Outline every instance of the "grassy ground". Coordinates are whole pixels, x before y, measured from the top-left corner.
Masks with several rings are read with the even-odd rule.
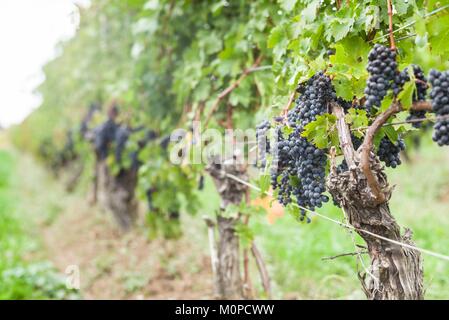
[[[9,148],[0,152],[0,278],[0,299],[17,298],[75,298],[63,288],[61,275],[54,271],[53,264],[62,274],[68,265],[79,266],[81,274],[81,296],[85,298],[141,298],[150,299],[211,298],[212,288],[206,228],[200,217],[204,214],[213,215],[218,206],[219,200],[209,180],[202,195],[203,207],[196,217],[183,216],[184,236],[178,240],[148,240],[143,220],[135,231],[125,236],[119,234],[107,214],[87,205],[85,189],[68,195],[60,183],[56,181],[32,159]],[[364,299],[357,277],[357,268],[363,270],[354,257],[344,257],[323,262],[322,258],[354,251],[354,244],[347,230],[319,218],[314,218],[311,224],[296,223],[291,216],[284,216],[271,225],[264,215],[251,219],[251,226],[255,229],[256,241],[266,260],[273,280],[274,298],[319,299]],[[411,155],[413,161],[389,172],[390,183],[396,186],[391,203],[392,212],[401,226],[410,227],[414,232],[414,238],[418,246],[449,255],[449,165],[449,151],[429,143],[428,138],[420,150]],[[424,254],[426,298],[448,299],[449,263]],[[328,204],[320,212],[342,221],[341,211]],[[251,276],[256,288],[261,292],[257,274]],[[362,244],[361,240],[356,237],[356,242]]]
[[[27,210],[22,210],[27,199],[18,196],[23,194],[18,191],[21,187],[18,183],[17,176],[17,156],[8,152],[0,150],[0,299],[40,299],[63,298],[73,298],[78,295],[66,290],[64,277],[56,272],[51,263],[42,256],[42,247],[34,227],[36,226],[32,214]]]

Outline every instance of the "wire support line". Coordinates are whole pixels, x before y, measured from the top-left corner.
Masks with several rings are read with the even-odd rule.
[[[449,261],[449,256],[436,252],[426,249],[415,246],[385,237],[363,229],[357,228],[353,226],[339,221],[309,209],[301,206],[295,203],[291,204],[295,206],[310,213],[315,216],[316,216],[345,228],[364,233],[374,237],[397,245],[416,251],[438,258],[444,260]],[[227,177],[248,187],[256,191],[261,192],[262,190],[258,187],[232,174],[226,173]],[[272,192],[265,192],[266,195],[273,196]]]

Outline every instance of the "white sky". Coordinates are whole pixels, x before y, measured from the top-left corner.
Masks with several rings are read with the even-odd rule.
[[[71,37],[76,30],[78,22],[77,9],[73,0],[0,0],[0,125],[4,127],[21,122],[40,102],[40,98],[31,92],[43,81],[42,66],[49,60],[55,56],[55,47],[59,40]]]

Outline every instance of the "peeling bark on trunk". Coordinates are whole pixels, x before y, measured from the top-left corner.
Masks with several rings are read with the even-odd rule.
[[[236,158],[232,157],[233,158],[222,161],[217,158],[213,159],[207,167],[207,170],[213,178],[216,187],[221,197],[221,212],[217,215],[218,239],[217,260],[215,283],[217,298],[222,299],[244,299],[243,284],[240,269],[240,260],[239,239],[235,232],[236,224],[241,220],[237,211],[234,217],[226,217],[222,214],[229,205],[239,205],[246,191],[247,187],[231,179],[226,175],[231,174],[246,180],[246,167],[236,163]]]
[[[371,169],[377,180],[386,198],[383,203],[378,204],[367,185],[367,181],[359,165],[356,160],[356,168],[339,174],[332,167],[328,182],[328,189],[335,199],[346,212],[350,224],[359,230],[365,230],[384,237],[411,245],[414,245],[411,239],[412,234],[410,230],[405,229],[405,233],[401,235],[399,226],[390,212],[388,201],[391,196],[391,189],[388,185],[387,179],[379,160],[371,152]],[[421,256],[419,252],[401,246],[375,237],[360,231],[356,231],[365,240],[371,260],[370,276],[365,274],[361,279],[363,288],[368,298],[375,300],[416,300],[423,299],[423,273]]]
[[[112,176],[107,167],[106,163],[103,162],[99,164],[98,177],[98,183],[100,190],[100,201],[102,205],[111,211],[117,223],[123,232],[131,229],[137,217],[137,212],[138,204],[135,198],[135,190],[137,183],[137,171],[132,169],[126,170],[121,170],[117,176]]]
[[[373,234],[410,245],[414,245],[411,239],[412,235],[411,230],[405,229],[405,233],[401,235],[399,226],[390,212],[388,203],[393,189],[389,187],[384,169],[379,160],[372,151],[373,138],[377,130],[388,118],[392,114],[400,110],[399,105],[393,105],[386,111],[379,116],[369,128],[362,146],[356,151],[354,150],[348,125],[346,123],[343,109],[335,103],[331,103],[330,107],[337,118],[337,127],[341,149],[349,168],[348,171],[338,174],[335,162],[335,150],[331,150],[331,168],[327,183],[328,190],[344,210],[351,225],[356,228],[356,232],[365,240],[371,260],[371,266],[368,275],[359,276],[365,293],[369,299],[380,300],[418,300],[423,299],[423,272],[421,256],[419,252],[379,238],[372,235]]]
[[[218,249],[217,282],[217,296],[222,299],[241,299],[243,296],[243,289],[240,271],[240,261],[239,240],[235,232],[235,226],[239,219],[217,216],[217,222],[219,238]]]

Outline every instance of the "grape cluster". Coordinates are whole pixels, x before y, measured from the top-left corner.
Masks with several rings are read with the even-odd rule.
[[[295,108],[288,113],[288,119],[290,127],[295,127],[299,125],[301,130],[306,125],[315,120],[316,116],[326,113],[328,110],[328,102],[332,100],[336,100],[336,95],[331,83],[331,80],[322,72],[315,75],[306,82],[298,86],[297,91],[302,95],[297,99]]]
[[[94,148],[97,156],[99,160],[103,160],[107,158],[109,150],[111,144],[114,140],[116,135],[116,131],[118,127],[113,119],[109,119],[99,126],[94,129]]]
[[[379,108],[383,99],[387,94],[387,92],[392,86],[392,82],[394,82],[396,91],[398,86],[402,80],[401,76],[397,74],[396,52],[393,51],[387,47],[378,44],[377,43],[368,55],[368,65],[367,70],[370,75],[367,81],[367,85],[365,89],[366,100],[365,105],[366,110],[370,112],[373,107]]]
[[[393,94],[396,98],[402,90],[405,83],[410,80],[410,78],[408,74],[408,70],[406,67],[405,69],[401,71],[396,73],[395,75],[392,83],[391,86],[393,93]]]
[[[295,176],[296,171],[293,165],[294,162],[290,155],[290,146],[289,139],[284,138],[282,130],[282,126],[278,125],[275,129],[275,133],[274,136],[275,140],[274,145],[274,149],[269,151],[275,154],[274,155],[273,162],[271,168],[271,184],[274,190],[275,189],[281,186],[278,182],[278,178],[283,171],[288,171]],[[287,196],[288,200],[284,201],[278,201],[286,205],[289,203],[290,198]],[[294,141],[292,141],[292,146],[294,146]],[[283,189],[287,190],[286,188]]]
[[[416,89],[413,95],[413,102],[425,101],[426,99],[428,85],[427,84],[427,80],[422,70],[419,66],[414,65],[413,70],[415,78],[416,85]],[[410,110],[410,113],[406,120],[408,121],[418,119],[424,118],[426,114],[426,110]],[[412,126],[416,128],[420,128],[422,126],[422,122],[412,122]]]
[[[399,139],[395,145],[388,137],[384,136],[381,140],[377,154],[380,160],[384,162],[386,166],[394,168],[401,164],[400,153],[403,150],[405,150],[405,144],[403,139]]]
[[[75,148],[75,143],[72,130],[68,130],[66,134],[66,139],[63,147],[62,150],[56,152],[56,154],[54,158],[54,168],[61,168],[65,166],[72,161],[76,160],[76,159],[78,155]]]
[[[313,210],[329,200],[325,193],[325,170],[327,162],[326,151],[318,148],[301,136],[302,131],[307,124],[315,120],[317,116],[328,112],[328,102],[337,99],[330,80],[324,73],[320,72],[315,75],[297,89],[301,96],[297,99],[295,108],[290,111],[287,116],[289,127],[293,128],[293,132],[285,134],[281,125],[277,126],[275,130],[275,142],[273,147],[274,157],[271,174],[272,187],[278,190],[278,201],[285,206],[292,201],[292,195],[296,200],[297,204],[302,207]],[[302,208],[300,220],[304,220],[307,212]]]
[[[121,165],[123,151],[125,150],[126,144],[131,134],[131,131],[129,127],[125,126],[119,126],[116,131],[115,136],[115,158],[117,163]]]
[[[430,96],[432,100],[432,108],[437,116],[449,116],[449,71],[441,72],[432,69],[429,76],[429,80],[432,86]],[[434,129],[433,140],[438,143],[438,146],[449,145],[449,119],[442,119],[435,122]]]
[[[271,127],[270,122],[266,120],[265,120],[256,127],[256,137],[258,153],[258,166],[261,168],[265,168],[266,164],[266,154],[271,151],[270,150],[270,146],[269,141],[267,137],[267,134]]]

